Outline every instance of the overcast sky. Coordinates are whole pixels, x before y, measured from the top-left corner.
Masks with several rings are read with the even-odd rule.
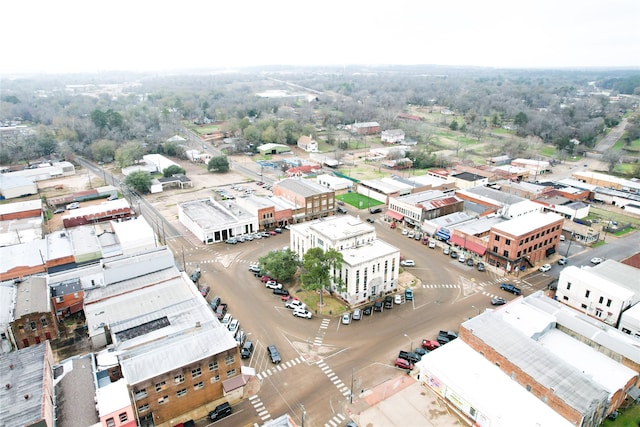
[[[385,0],[324,0],[320,1],[302,0],[181,0],[177,1],[117,0],[107,1],[73,0],[7,0],[0,9],[0,38],[3,48],[0,73],[27,72],[68,72],[122,70],[151,71],[190,68],[211,68],[281,64],[305,65],[392,64],[427,64],[530,68],[591,67],[640,67],[640,0]]]

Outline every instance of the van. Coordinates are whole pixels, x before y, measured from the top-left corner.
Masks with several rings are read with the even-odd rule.
[[[232,409],[229,403],[228,402],[224,402],[216,407],[215,409],[210,412],[208,416],[211,421],[216,421],[228,416],[232,413]]]
[[[378,207],[374,208],[370,208],[370,210],[369,208],[370,214],[374,214],[382,212],[382,209]]]

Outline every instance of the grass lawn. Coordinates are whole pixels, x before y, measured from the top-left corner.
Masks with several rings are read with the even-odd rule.
[[[620,414],[616,420],[614,421],[607,419],[601,424],[601,427],[637,427],[640,420],[640,406],[633,406],[626,409],[619,411]]]
[[[343,201],[348,204],[354,207],[359,209],[363,209],[376,206],[383,205],[383,203],[379,201],[354,192],[336,195],[336,199]]]
[[[557,151],[555,147],[553,146],[551,146],[545,145],[540,151],[542,155],[549,157],[553,157],[554,153],[555,155]]]
[[[626,163],[621,163],[623,164],[617,164],[614,169],[614,172],[617,173],[624,175],[629,176],[633,173],[634,169],[634,165]]]
[[[206,126],[200,126],[192,128],[194,131],[200,135],[206,134],[219,131],[220,130],[219,126],[215,125],[210,125]]]
[[[295,296],[306,304],[311,312],[317,315],[337,315],[346,311],[347,307],[339,300],[333,297],[326,292],[323,296],[323,307],[319,306],[320,297],[319,292],[313,291],[307,291],[300,289],[295,292]]]
[[[634,227],[640,227],[640,218],[632,216],[628,216],[620,213],[615,212],[611,212],[607,210],[601,208],[595,205],[591,205],[590,210],[589,219],[593,219],[598,218],[604,220],[610,220],[615,221],[621,224],[629,223],[634,225]]]

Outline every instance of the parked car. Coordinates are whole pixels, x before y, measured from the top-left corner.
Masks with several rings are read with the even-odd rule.
[[[450,253],[450,247],[446,246],[445,246],[443,250],[443,254],[445,255],[449,255]]]
[[[408,301],[412,301],[413,299],[413,290],[409,288],[405,289],[405,300]]]
[[[561,265],[566,265],[568,262],[568,258],[563,258],[565,257],[558,259],[558,264]]]
[[[389,309],[393,308],[393,297],[392,297],[389,295],[384,298],[384,307],[385,309]]]
[[[199,269],[197,270],[195,270],[190,276],[191,281],[195,283],[197,283],[200,277],[201,277],[201,273]]]
[[[474,263],[474,262],[472,258],[468,258],[466,261],[466,265],[469,266],[473,267]]]
[[[383,303],[380,301],[375,301],[373,305],[373,311],[380,312],[384,311],[383,310]]]
[[[500,297],[495,297],[491,299],[491,304],[496,306],[498,305],[502,305],[506,304],[507,301],[504,298]]]
[[[215,312],[220,304],[221,302],[221,298],[218,296],[214,296],[211,301],[210,304],[211,309]]]
[[[347,214],[347,209],[342,206],[337,206],[336,209],[337,212],[343,214]]]
[[[216,309],[216,315],[218,319],[218,320],[222,320],[227,313],[227,311],[228,305],[225,303],[220,303]]]
[[[239,330],[240,323],[238,319],[234,319],[227,325],[228,329],[232,334],[235,338],[235,336]]]
[[[281,361],[281,357],[275,345],[272,344],[267,347],[267,351],[270,359],[273,364],[279,364]]]
[[[418,347],[414,349],[414,353],[415,353],[422,357],[428,353],[428,350],[425,349],[421,347]]]
[[[432,249],[434,249],[436,247],[436,243],[435,240],[430,240],[428,244],[428,247]]]
[[[363,315],[367,315],[368,316],[372,314],[373,310],[373,305],[370,305],[363,308],[362,313]]]
[[[282,288],[282,284],[277,282],[274,280],[270,280],[265,283],[265,286],[270,289],[280,289]]]
[[[226,327],[228,328],[228,326],[231,322],[233,320],[233,316],[229,313],[226,313],[221,321],[221,324]]]
[[[539,266],[539,271],[542,272],[546,272],[552,269],[550,264],[545,264],[540,267]]]
[[[78,202],[73,202],[69,204],[66,207],[67,210],[71,210],[80,208],[80,203]]]
[[[409,238],[414,238],[415,234],[416,233],[412,231],[408,233],[407,236]]]
[[[225,239],[225,243],[230,244],[237,244],[238,242],[239,241],[235,238],[230,238],[226,240]]]
[[[413,370],[414,366],[413,363],[410,362],[405,359],[399,358],[398,357],[395,361],[395,366],[399,368],[411,370]]]
[[[224,402],[213,409],[215,410],[210,411],[208,416],[211,421],[216,421],[231,415],[232,409],[228,402]]]
[[[370,214],[374,214],[382,212],[382,209],[378,207],[374,207],[376,208],[371,208],[369,209],[370,213]]]
[[[590,260],[590,261],[592,264],[597,265],[603,262],[604,261],[603,258],[597,257],[595,257]]]
[[[441,330],[436,338],[436,341],[441,345],[443,345],[451,341],[452,341],[458,337],[457,333],[456,333],[452,331],[443,331]]]
[[[400,351],[398,357],[399,358],[407,360],[412,363],[416,363],[421,360],[421,356],[417,354],[412,352]]]
[[[288,296],[289,294],[288,290],[284,288],[279,288],[281,289],[273,289],[273,294],[276,295],[284,295]]]
[[[53,214],[59,214],[65,212],[65,209],[63,208],[59,208],[55,210],[54,210]]]
[[[355,308],[353,312],[352,317],[353,320],[360,320],[362,316],[362,310],[359,308]]]
[[[394,297],[394,304],[401,304],[402,302],[402,295],[400,294],[396,294]]]
[[[210,287],[206,285],[203,285],[200,289],[202,296],[206,298],[207,297],[209,292],[210,292]]]
[[[415,265],[415,261],[411,259],[407,259],[400,262],[401,265],[407,267],[414,267]]]
[[[313,318],[312,317],[312,313],[308,310],[304,308],[300,307],[293,310],[293,316],[297,317],[301,317],[309,319]]]
[[[457,259],[458,257],[458,256],[457,252],[452,250],[450,253],[450,257],[453,259]]]
[[[276,228],[274,229],[275,233],[280,234],[284,231],[283,230],[282,228]]]
[[[257,264],[250,264],[248,270],[252,272],[260,272],[261,270],[260,266]]]
[[[479,262],[476,264],[477,270],[482,272],[485,271],[485,266],[483,262]]]
[[[341,318],[341,322],[343,325],[347,325],[351,323],[351,317],[350,313],[344,313]]]
[[[270,276],[266,275],[264,275],[261,277],[261,281],[264,283],[269,282],[267,281],[273,280]]]
[[[423,339],[422,342],[422,348],[426,349],[427,350],[432,351],[440,347],[440,344],[435,340],[431,340]]]
[[[241,350],[241,359],[245,359],[250,357],[253,350],[253,344],[251,340],[246,340]]]
[[[375,223],[375,220],[373,218],[369,217],[365,220],[370,223]]]
[[[286,302],[285,305],[288,309],[306,308],[306,305],[301,301],[296,299],[292,299],[292,300]]]
[[[513,284],[504,283],[501,285],[501,289],[514,294],[515,295],[521,295],[521,289],[518,288],[513,285]]]
[[[235,338],[238,346],[242,346],[244,343],[246,338],[246,334],[243,329],[239,329],[237,333]]]
[[[466,259],[464,254],[461,254],[458,258],[458,262],[463,263],[465,263]]]
[[[560,235],[559,240],[561,241],[565,241],[565,237],[564,235]]]

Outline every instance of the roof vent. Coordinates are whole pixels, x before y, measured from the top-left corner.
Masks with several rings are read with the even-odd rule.
[[[29,394],[25,394],[24,397],[25,400],[28,400],[30,396]]]
[[[8,382],[5,386],[5,387],[7,390],[11,388],[11,384],[9,383]]]
[[[9,367],[11,370],[14,369],[14,365],[12,364],[10,364]]]

